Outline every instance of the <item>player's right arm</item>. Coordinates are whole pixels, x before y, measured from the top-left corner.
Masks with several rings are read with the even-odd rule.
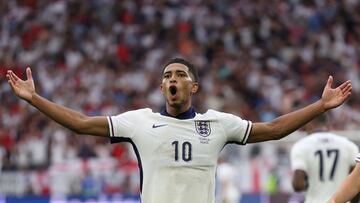
[[[12,89],[15,94],[20,98],[26,101],[33,106],[50,118],[65,127],[75,132],[80,134],[84,134],[100,136],[109,136],[109,131],[107,119],[105,116],[90,117],[60,105],[54,103],[42,97],[35,92],[35,87],[30,68],[26,69],[27,80],[22,80],[15,74],[10,70],[8,70],[6,75],[8,82]]]
[[[298,192],[305,191],[307,189],[308,185],[308,180],[306,172],[302,170],[298,169],[294,171],[292,182],[292,186],[294,190],[294,191]]]
[[[307,166],[306,155],[304,152],[310,150],[306,147],[309,146],[305,143],[304,145],[304,140],[297,142],[291,149],[290,155],[291,167],[291,168],[293,172],[292,183],[293,190],[297,192],[304,191],[308,188],[308,176],[306,172],[307,170]]]

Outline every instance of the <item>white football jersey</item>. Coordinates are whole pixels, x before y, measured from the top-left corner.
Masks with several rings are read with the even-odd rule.
[[[203,114],[196,113],[192,118],[184,119],[179,119],[155,113],[150,109],[139,109],[141,110],[129,111],[116,116],[108,117],[111,141],[127,141],[131,142],[137,155],[140,170],[141,184],[141,203],[215,203],[215,175],[218,157],[220,152],[227,143],[232,143],[245,144],[251,131],[252,123],[230,114],[210,110]]]
[[[354,158],[359,151],[357,145],[345,138],[328,132],[319,132],[307,136],[296,143],[291,150],[291,167],[293,171],[297,169],[305,171],[308,177],[308,187],[305,196],[305,203],[316,203],[327,202],[327,201],[335,191],[338,186],[348,175],[352,166],[355,164]]]

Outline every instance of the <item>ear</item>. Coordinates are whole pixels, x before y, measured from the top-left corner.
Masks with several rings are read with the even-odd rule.
[[[199,84],[194,82],[192,85],[191,93],[193,94],[197,92],[199,88]]]
[[[164,89],[162,83],[160,86],[161,93],[164,95]]]

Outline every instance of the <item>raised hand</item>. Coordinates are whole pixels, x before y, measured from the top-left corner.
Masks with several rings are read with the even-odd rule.
[[[35,87],[34,82],[32,76],[31,70],[28,66],[26,69],[27,80],[21,80],[12,70],[8,70],[6,76],[9,84],[16,95],[21,98],[29,102],[30,102],[35,92]]]
[[[333,78],[332,76],[329,76],[327,83],[325,87],[322,95],[322,99],[325,109],[329,109],[334,108],[342,104],[351,94],[352,87],[350,79],[342,84],[336,88],[332,88]]]

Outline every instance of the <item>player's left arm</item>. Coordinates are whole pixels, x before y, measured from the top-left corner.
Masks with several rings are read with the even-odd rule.
[[[351,173],[342,183],[337,189],[336,191],[328,202],[329,203],[343,203],[348,201],[355,197],[360,191],[360,164],[358,163],[357,163],[354,169]]]
[[[249,137],[247,143],[252,143],[265,141],[272,140],[276,140],[280,139],[293,132],[317,116],[324,112],[328,110],[336,107],[344,103],[347,98],[351,95],[351,88],[352,90],[351,82],[349,80],[343,83],[339,86],[335,88],[331,88],[333,81],[333,77],[329,76],[322,95],[322,98],[316,102],[296,111],[283,115],[269,122],[253,123],[252,129]]]
[[[350,203],[358,203],[360,199],[360,188],[357,189],[359,190],[356,195],[352,198],[351,199]],[[350,173],[349,171],[350,175],[355,169],[356,165],[352,166],[350,169]],[[359,170],[358,168],[357,170]],[[356,173],[355,171],[354,173]]]
[[[292,184],[294,191],[298,192],[305,191],[307,189],[308,185],[308,180],[306,172],[303,170],[297,169],[296,171],[295,169],[292,180]]]

